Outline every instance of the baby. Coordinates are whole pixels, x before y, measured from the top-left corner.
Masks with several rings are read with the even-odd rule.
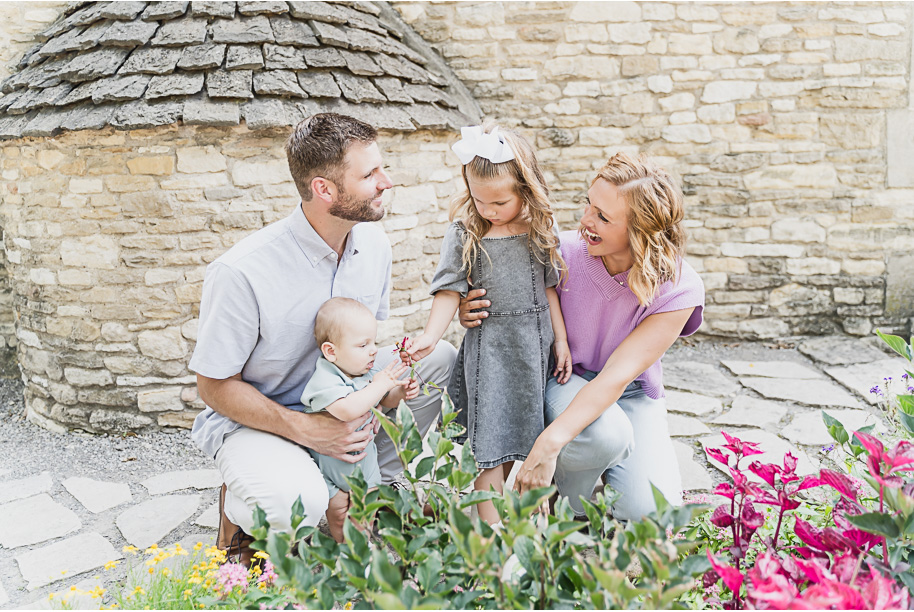
[[[365,420],[359,429],[365,427],[372,419],[371,409],[380,404],[385,408],[396,408],[402,400],[410,400],[418,395],[419,387],[414,379],[398,379],[409,367],[398,358],[383,369],[375,369],[377,323],[371,311],[359,302],[349,298],[337,297],[326,301],[317,312],[314,331],[322,356],[318,358],[315,371],[304,389],[301,400],[306,413],[325,411],[343,421],[351,421],[363,416]],[[348,477],[360,466],[369,489],[377,487],[381,481],[376,445],[372,440],[365,449],[365,457],[353,464],[309,450],[324,477],[330,493],[329,505],[326,514],[331,534],[338,542],[343,542],[343,526],[350,504]]]

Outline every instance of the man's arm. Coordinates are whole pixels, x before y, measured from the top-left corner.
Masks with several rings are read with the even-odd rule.
[[[198,391],[202,400],[215,411],[244,426],[272,433],[325,455],[353,463],[365,457],[363,451],[373,437],[374,426],[358,430],[365,420],[361,418],[349,421],[341,421],[327,413],[306,414],[289,409],[269,399],[248,383],[242,380],[240,373],[225,379],[213,379],[197,374]],[[350,456],[349,452],[359,452]]]

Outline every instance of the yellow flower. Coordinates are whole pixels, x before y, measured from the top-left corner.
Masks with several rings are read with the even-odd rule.
[[[104,569],[107,571],[113,569],[118,565],[119,561],[117,560],[113,560],[105,563]]]
[[[130,545],[131,546],[124,546],[122,549],[123,552],[132,553],[130,554],[135,554],[140,550],[134,546]]]
[[[151,567],[148,569],[148,573],[150,574],[154,574],[155,569]]]
[[[70,587],[70,591],[77,591],[77,587],[75,585]]]
[[[188,598],[192,595],[192,591],[191,589],[187,589],[183,591],[183,595],[187,598]]]
[[[263,551],[257,551],[253,556],[254,558],[261,559],[267,559],[269,558],[269,554]]]
[[[48,597],[49,600],[53,600],[57,593],[51,592]]]
[[[159,549],[157,544],[152,544],[150,547],[145,550],[145,554],[152,554]]]
[[[172,570],[171,569],[166,567],[167,568],[163,568],[162,573],[163,575],[167,577],[171,575],[172,574]]]
[[[314,588],[311,593],[311,595],[316,597],[318,593],[317,589],[315,588]]]
[[[202,549],[203,548],[203,544],[202,542],[198,542],[194,545],[193,549],[196,551],[198,551]]]
[[[136,586],[133,592],[133,594],[144,595],[145,593],[144,589],[140,586]]]
[[[351,601],[345,604],[344,607],[345,610],[351,610],[353,607],[353,605]]]

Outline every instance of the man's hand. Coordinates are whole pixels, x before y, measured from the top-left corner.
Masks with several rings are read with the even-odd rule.
[[[479,326],[488,315],[488,311],[472,312],[479,309],[490,307],[492,303],[488,300],[480,299],[486,293],[486,289],[474,289],[469,291],[466,297],[462,297],[459,304],[458,313],[459,322],[464,328],[469,329]]]
[[[325,412],[304,415],[308,419],[302,426],[307,428],[308,448],[320,454],[336,458],[348,463],[354,463],[365,457],[364,450],[373,437],[377,430],[378,420],[373,414],[371,423],[360,430],[359,429],[365,422],[365,415],[348,422],[342,421]],[[350,455],[349,452],[357,452],[357,455]]]

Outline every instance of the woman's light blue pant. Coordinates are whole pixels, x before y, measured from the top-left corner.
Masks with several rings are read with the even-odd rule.
[[[555,479],[559,493],[568,497],[572,507],[579,516],[584,512],[579,496],[589,500],[596,483],[605,472],[605,481],[622,495],[613,508],[613,517],[622,520],[636,520],[656,509],[650,484],[654,484],[671,504],[682,504],[682,485],[676,457],[668,431],[665,401],[652,399],[643,392],[638,382],[632,382],[621,397],[558,454]],[[565,385],[559,385],[554,377],[548,381],[546,391],[546,425],[552,423],[568,406],[583,386],[596,377],[597,373],[588,371],[583,376],[573,375]]]

